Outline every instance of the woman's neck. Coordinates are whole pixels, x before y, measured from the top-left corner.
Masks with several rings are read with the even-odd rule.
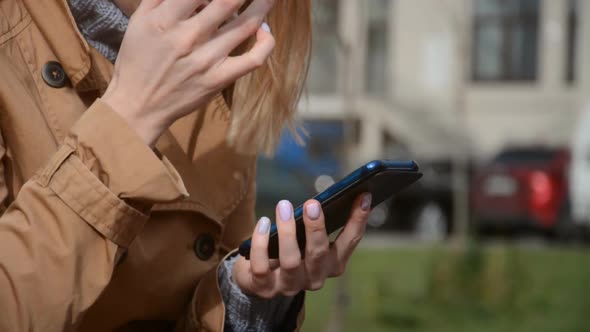
[[[127,17],[130,17],[135,11],[139,5],[141,1],[142,0],[113,0],[113,1],[121,10]]]

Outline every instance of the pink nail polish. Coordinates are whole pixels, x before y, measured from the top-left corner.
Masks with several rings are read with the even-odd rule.
[[[269,218],[265,217],[263,217],[259,220],[258,233],[261,234],[265,234],[269,231],[271,222],[270,222]]]
[[[319,204],[314,202],[315,203],[311,203],[306,206],[306,213],[308,217],[312,220],[317,220],[320,216],[320,206]]]
[[[280,219],[285,222],[290,221],[292,216],[292,206],[290,202],[286,200],[281,200],[278,205],[279,215]]]
[[[371,207],[372,195],[369,193],[368,193],[364,195],[361,202],[361,209],[365,211],[368,211]]]

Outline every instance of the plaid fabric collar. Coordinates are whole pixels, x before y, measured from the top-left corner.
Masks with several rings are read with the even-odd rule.
[[[79,29],[81,33],[89,44],[96,49],[111,62],[114,63],[125,32],[127,28],[129,20],[117,6],[112,1],[106,0],[96,0],[92,1],[84,0],[68,0],[69,7]]]

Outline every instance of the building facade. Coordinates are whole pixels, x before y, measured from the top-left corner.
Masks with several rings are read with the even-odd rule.
[[[507,145],[568,145],[580,110],[590,99],[590,44],[584,40],[590,31],[590,0],[316,0],[314,6],[314,48],[307,92],[300,105],[300,116],[307,121],[341,121],[346,129],[345,142],[347,160],[352,166],[373,158],[393,158],[409,156],[416,158],[443,158],[462,149],[474,158],[487,158]]]

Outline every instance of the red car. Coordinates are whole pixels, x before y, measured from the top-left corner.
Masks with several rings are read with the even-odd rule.
[[[494,228],[498,228],[515,230],[523,228],[541,230],[547,233],[556,233],[562,219],[567,218],[568,211],[567,184],[570,155],[567,149],[559,148],[533,147],[506,149],[494,158],[490,164],[480,169],[475,175],[472,190],[472,204],[474,221],[479,231]]]

